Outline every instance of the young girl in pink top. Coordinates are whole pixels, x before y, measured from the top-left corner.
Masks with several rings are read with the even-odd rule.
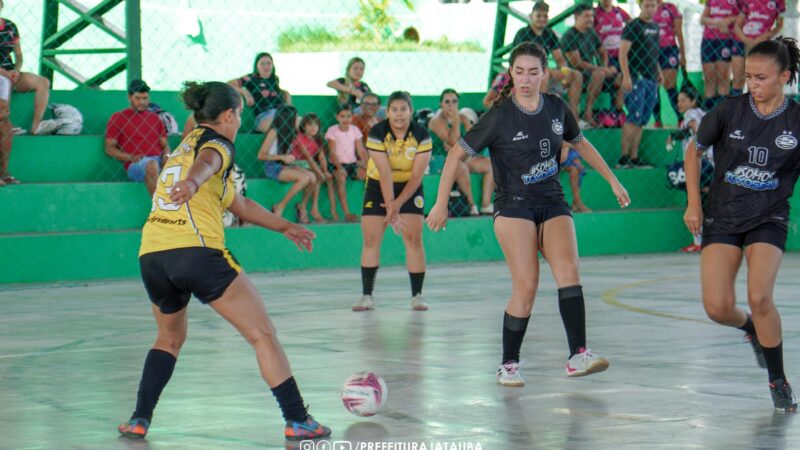
[[[619,53],[622,33],[625,26],[631,19],[627,12],[618,6],[613,6],[613,0],[602,0],[599,6],[595,7],[594,28],[601,40],[603,46],[607,51],[609,58],[609,66],[616,67],[619,71]]]
[[[330,157],[335,176],[338,196],[347,222],[354,222],[358,221],[358,216],[351,213],[347,200],[346,189],[347,179],[364,179],[362,168],[366,165],[366,154],[362,140],[363,136],[360,130],[352,124],[352,112],[350,104],[344,104],[339,107],[336,117],[338,124],[330,127],[324,135],[330,151]],[[331,209],[334,220],[338,220],[338,216],[333,201]]]
[[[325,221],[319,210],[319,198],[320,188],[323,182],[327,184],[330,204],[335,208],[335,202],[333,190],[332,176],[328,169],[327,162],[324,152],[320,151],[323,143],[320,134],[321,125],[319,117],[312,112],[302,117],[299,126],[299,132],[292,144],[291,152],[296,161],[303,161],[308,165],[308,169],[316,175],[315,182],[307,188],[311,191],[312,200],[311,215],[315,222],[324,223]],[[302,222],[304,217],[308,223],[306,210],[298,204],[298,219]]]
[[[782,14],[786,11],[785,0],[739,0],[739,14],[736,20],[732,34],[731,47],[733,80],[731,94],[738,95],[742,93],[745,84],[744,67],[745,53],[756,44],[771,39],[781,31],[783,24]]]

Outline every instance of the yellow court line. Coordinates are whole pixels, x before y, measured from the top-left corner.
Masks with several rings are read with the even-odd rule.
[[[696,275],[682,275],[678,276],[665,277],[642,281],[621,285],[603,292],[601,296],[602,301],[609,305],[632,312],[670,319],[700,323],[713,326],[714,322],[674,314],[666,313],[623,303],[617,299],[617,295],[621,292],[629,289],[654,285],[672,281],[682,280],[690,278]]]

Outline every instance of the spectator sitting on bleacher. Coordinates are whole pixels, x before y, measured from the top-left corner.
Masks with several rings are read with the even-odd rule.
[[[470,215],[477,216],[481,213],[486,214],[493,214],[492,197],[494,187],[491,164],[489,158],[482,156],[475,156],[459,162],[459,167],[456,179],[456,183],[466,199]],[[473,125],[466,115],[459,112],[459,94],[453,89],[447,88],[440,94],[440,111],[428,122],[428,127],[431,132],[432,150],[434,154],[446,154]],[[483,174],[482,199],[480,210],[475,205],[470,176],[470,172]]]
[[[302,190],[303,194],[297,206],[298,221],[303,221],[302,212],[307,210],[307,203],[312,193],[311,189],[316,182],[316,176],[311,171],[295,165],[296,158],[290,151],[297,134],[296,132],[297,110],[293,106],[285,105],[279,108],[261,145],[257,156],[259,160],[264,161],[264,171],[267,178],[285,183],[293,183],[284,197],[273,205],[272,210],[276,215],[281,216],[291,199]]]
[[[279,83],[279,78],[276,74],[273,58],[269,53],[261,52],[256,56],[252,73],[243,76],[237,79],[228,81],[243,97],[247,106],[253,108],[255,118],[254,131],[264,133],[268,131],[278,108],[283,105],[292,105],[290,93],[281,89]]]
[[[362,144],[366,145],[366,139],[371,128],[381,120],[378,116],[378,112],[381,106],[381,101],[378,95],[371,92],[369,92],[362,97],[361,114],[355,114],[352,119],[352,124],[359,128],[362,134]]]
[[[333,167],[338,196],[347,222],[354,222],[358,221],[358,216],[352,213],[347,200],[346,183],[348,179],[365,179],[365,167],[368,159],[363,143],[363,137],[360,129],[352,124],[352,113],[350,105],[346,103],[339,107],[336,116],[338,124],[329,127],[325,134],[325,138],[328,143],[330,160]],[[331,203],[331,209],[334,220],[338,220],[335,203]]]
[[[617,91],[614,101],[614,106],[617,111],[621,111],[623,102],[622,93],[618,88],[621,80],[618,69],[609,63],[609,56],[593,26],[594,20],[594,12],[590,5],[580,3],[575,9],[575,26],[569,29],[561,39],[561,47],[571,67],[582,72],[584,83],[587,87],[587,94],[583,120],[592,126],[597,126],[593,112],[594,104],[604,87],[608,90]]]
[[[643,128],[650,120],[658,95],[659,82],[662,78],[658,62],[659,52],[659,25],[653,20],[657,5],[657,0],[640,0],[640,16],[627,24],[623,32],[620,53],[620,63],[622,74],[622,90],[626,92],[625,99],[627,115],[622,131],[621,155],[616,168],[643,168],[649,166],[638,158],[638,154]]]
[[[328,169],[327,159],[322,151],[323,141],[320,134],[321,124],[319,117],[314,113],[308,113],[302,117],[298,126],[299,132],[293,141],[291,150],[292,154],[299,163],[305,164],[304,168],[311,171],[316,175],[314,184],[306,189],[311,191],[312,200],[311,215],[315,222],[322,223],[326,222],[319,209],[319,194],[322,183],[327,183],[329,200],[335,215],[335,201],[332,176]],[[309,223],[306,209],[299,209],[304,205],[298,205],[298,222],[303,223]]]
[[[349,104],[355,113],[360,113],[360,105],[367,93],[371,92],[369,85],[362,80],[365,70],[365,63],[363,59],[357,56],[350,59],[346,67],[345,76],[329,81],[327,86],[337,91],[337,101],[339,105]]]
[[[488,110],[493,106],[494,102],[498,99],[503,88],[509,82],[511,78],[507,70],[504,70],[497,74],[492,83],[490,88],[485,95],[482,101],[483,106]]]
[[[158,115],[148,110],[150,102],[149,87],[143,80],[132,80],[128,87],[128,97],[131,107],[114,113],[108,121],[105,136],[105,151],[107,155],[123,163],[129,179],[136,182],[145,182],[149,195],[153,194],[162,165],[163,160],[170,151],[165,127]]]
[[[32,134],[36,134],[43,118],[48,104],[50,84],[48,79],[33,73],[20,71],[23,63],[23,59],[18,30],[15,24],[9,20],[0,18],[0,75],[10,80],[15,92],[35,92],[33,116],[30,129]],[[3,7],[3,0],[0,0],[0,11]],[[17,129],[20,134],[25,132],[21,129]],[[12,62],[12,52],[14,57]],[[8,146],[10,152],[10,142]]]
[[[587,128],[589,124],[582,121],[578,115],[580,99],[583,85],[583,77],[579,70],[570,69],[559,46],[559,40],[557,36],[548,26],[549,5],[541,0],[535,3],[529,17],[529,26],[523,27],[517,32],[512,44],[516,46],[524,42],[532,42],[541,45],[548,55],[552,55],[556,63],[557,68],[548,68],[550,78],[558,82],[568,90],[569,105],[576,120],[582,129]],[[547,85],[544,90],[548,92]]]
[[[0,77],[0,187],[10,184],[19,184],[19,181],[8,172],[8,168],[13,138],[12,127],[9,115],[10,115],[9,104],[11,89],[11,81],[4,77]]]

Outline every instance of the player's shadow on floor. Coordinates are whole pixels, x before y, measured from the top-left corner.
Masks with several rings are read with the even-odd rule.
[[[388,437],[388,431],[380,424],[373,422],[363,421],[365,422],[358,422],[351,425],[345,430],[345,440],[352,442],[350,443],[367,442],[378,442],[382,441]]]
[[[766,449],[783,450],[787,449],[786,436],[787,431],[792,424],[797,413],[789,414],[784,414],[776,412],[771,415],[763,417],[756,421],[753,426],[753,436],[751,448],[758,449]],[[795,448],[794,445],[789,448]]]

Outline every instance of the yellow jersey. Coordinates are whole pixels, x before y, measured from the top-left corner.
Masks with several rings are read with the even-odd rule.
[[[386,153],[391,167],[393,182],[406,182],[410,180],[416,154],[432,151],[432,142],[426,129],[412,121],[405,137],[398,139],[392,132],[388,119],[378,123],[370,129],[366,146],[368,150]],[[370,158],[367,165],[367,175],[369,179],[380,180],[379,173],[374,161]]]
[[[157,186],[153,196],[151,212],[143,228],[141,245],[139,255],[166,250],[191,247],[205,247],[224,250],[224,230],[222,220],[223,211],[231,205],[235,192],[230,174],[235,154],[234,143],[209,128],[201,126],[191,132],[170,155],[159,176]],[[168,193],[173,185],[187,177],[191,166],[202,149],[208,148],[217,151],[222,159],[221,169],[203,184],[189,201],[181,205],[172,204]]]

